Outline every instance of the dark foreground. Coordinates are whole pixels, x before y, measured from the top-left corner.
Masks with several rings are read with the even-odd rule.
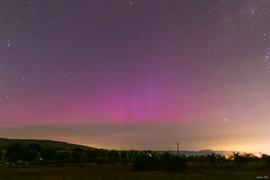
[[[180,172],[137,172],[132,170],[132,164],[123,164],[119,163],[113,164],[97,164],[93,163],[81,164],[64,164],[42,165],[7,165],[1,162],[0,167],[0,179],[23,180],[39,179],[40,180],[44,179],[48,180],[73,179],[89,179],[100,180],[98,179],[107,180],[117,180],[133,180],[143,179],[148,180],[175,179],[211,179],[215,180],[242,179],[270,179],[270,168],[256,168],[261,165],[254,163],[240,165],[229,163],[225,164],[202,164],[194,162],[188,162],[186,169]]]

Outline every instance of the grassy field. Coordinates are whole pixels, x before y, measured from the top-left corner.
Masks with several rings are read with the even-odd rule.
[[[181,172],[136,172],[132,170],[132,164],[123,164],[119,163],[113,164],[76,164],[42,165],[7,165],[1,162],[0,167],[0,179],[23,180],[29,180],[33,179],[46,180],[75,179],[116,180],[136,180],[141,179],[145,180],[180,179],[210,179],[217,180],[219,179],[223,180],[252,179],[258,178],[256,179],[270,179],[270,168],[260,168],[260,164],[253,163],[243,165],[245,166],[234,164],[221,164],[211,165],[213,164],[188,163],[186,169]]]

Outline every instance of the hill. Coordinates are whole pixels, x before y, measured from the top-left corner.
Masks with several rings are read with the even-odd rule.
[[[247,153],[251,153],[257,156],[261,156],[261,154],[270,154],[269,152],[252,152],[236,151],[216,151],[208,149],[204,150],[198,151],[187,151],[189,150],[179,151],[180,156],[181,155],[183,154],[192,155],[204,155],[212,153],[224,155],[229,155],[233,154],[233,152],[239,153],[238,152],[241,154]],[[179,153],[176,151],[167,151],[168,152],[172,153],[173,154],[177,155]],[[161,153],[165,152],[165,151],[156,151]]]
[[[29,144],[32,143],[37,143],[43,146],[45,149],[48,148],[59,150],[74,149],[75,147],[79,147],[83,149],[83,150],[94,149],[96,148],[80,145],[67,143],[67,142],[54,141],[50,140],[42,140],[24,139],[12,139],[0,138],[0,148],[5,148],[9,146],[11,144],[17,142],[21,143],[22,146],[25,147]]]
[[[66,142],[57,141],[47,140],[43,140],[23,139],[14,139],[0,138],[0,148],[4,148],[4,149],[10,145],[11,144],[16,142],[20,142],[23,147],[26,147],[28,144],[33,143],[37,143],[43,146],[45,150],[46,149],[49,148],[57,150],[65,150],[69,149],[71,150],[75,148],[75,147],[79,147],[83,149],[84,150],[93,149],[97,149],[93,147],[92,147],[75,144],[71,144]],[[208,149],[204,150],[198,151],[189,151],[187,150],[179,151],[180,156],[181,155],[183,154],[192,155],[203,155],[211,153],[227,155],[231,155],[233,152],[234,151],[215,151]],[[250,152],[236,151],[234,152],[244,153],[251,153],[258,156],[261,156],[261,154],[270,154],[269,152],[261,152],[263,153],[257,152]],[[176,151],[171,151],[173,150],[167,151],[162,150],[158,151],[154,151],[161,153],[168,152],[176,155],[178,152]]]
[[[207,150],[193,151],[187,151],[189,150],[179,151],[180,156],[181,154],[194,155],[203,155],[207,154],[212,153],[218,154],[229,155],[233,153],[233,151],[214,151],[210,149],[205,149]],[[179,153],[176,151],[166,151],[171,153],[176,155]],[[164,151],[157,151],[160,152],[166,152]]]

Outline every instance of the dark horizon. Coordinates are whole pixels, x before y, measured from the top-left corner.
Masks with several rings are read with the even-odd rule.
[[[225,156],[232,155],[235,151],[235,153],[239,153],[242,154],[247,153],[245,154],[251,153],[259,157],[263,154],[265,154],[270,155],[270,152],[260,152],[262,151],[256,152],[249,152],[233,150],[219,150],[205,149],[196,151],[184,149],[183,150],[179,149],[179,154],[196,155],[205,155],[211,153],[213,153],[223,155],[227,155]],[[85,147],[102,149],[105,149],[101,147],[96,147],[80,144],[72,143],[68,142],[51,140],[47,139],[14,139],[4,138],[0,138],[0,148],[2,143],[1,140],[11,140],[15,142],[26,141],[33,141],[35,142],[29,142],[27,145],[30,143],[36,143],[35,141],[48,141],[60,143],[66,143],[69,145],[77,145]],[[174,149],[168,150],[163,150],[161,149],[157,150],[146,149],[138,151],[152,151],[161,153],[168,152],[169,152],[176,155],[178,154],[178,150],[172,150]],[[109,149],[107,150],[127,151],[138,150],[136,149]],[[5,144],[7,144],[6,142]],[[4,147],[3,145],[2,147]]]

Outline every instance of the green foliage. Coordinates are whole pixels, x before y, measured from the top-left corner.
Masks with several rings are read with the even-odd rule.
[[[134,158],[138,156],[140,153],[140,151],[132,150],[130,151],[128,151],[128,159],[130,160],[134,160]]]
[[[91,157],[94,159],[99,159],[102,158],[100,159],[108,157],[108,155],[109,151],[104,149],[95,149],[91,151]]]
[[[262,158],[264,162],[268,165],[270,165],[270,156],[266,155],[267,154],[262,154]]]
[[[48,149],[50,148],[46,149],[45,148],[44,155],[43,156],[45,161],[53,161],[55,159],[56,155],[56,150],[52,149]]]
[[[155,171],[159,170],[172,171],[179,171],[183,170],[186,166],[187,162],[186,161],[186,157],[170,154],[171,153],[166,152],[162,154],[158,153],[144,152],[142,153],[136,157],[133,163],[133,169],[137,171]]]
[[[114,163],[118,161],[119,161],[120,155],[119,151],[113,150],[110,151],[105,149],[96,149],[90,150],[90,149],[85,151],[85,161],[88,162],[96,162],[100,163],[109,162]]]
[[[220,167],[239,168],[240,165],[246,169],[261,167],[261,163],[265,167],[269,167],[270,163],[270,156],[263,154],[261,159],[251,154],[246,154],[234,153],[229,157],[218,154],[212,153],[204,155],[193,155],[189,156],[184,154],[180,155],[174,155],[168,152],[160,153],[149,151],[139,151],[135,150],[127,151],[121,150],[123,151],[100,149],[89,149],[85,150],[80,147],[76,147],[71,151],[67,149],[65,150],[57,150],[49,148],[44,150],[42,145],[35,143],[28,144],[25,148],[18,142],[9,145],[4,151],[0,148],[0,158],[3,157],[7,163],[18,164],[31,163],[48,164],[55,163],[53,164],[76,163],[82,164],[85,163],[92,163],[107,164],[109,163],[117,165],[122,164],[130,164],[135,171],[180,171],[186,168],[187,163],[196,163],[201,164],[202,162],[204,167],[210,165]]]
[[[146,152],[144,153],[143,153],[136,157],[133,163],[133,170],[140,171],[151,171],[158,170],[159,168],[159,158],[157,157],[153,157],[152,154]]]
[[[208,163],[214,164],[226,162],[228,161],[228,157],[223,155],[212,153],[208,153],[210,154],[202,155],[193,155],[186,157],[187,161],[191,162]]]
[[[94,158],[92,154],[93,154],[93,150],[90,149],[85,151],[85,156],[86,162],[91,162]]]
[[[0,159],[2,159],[4,155],[4,152],[2,148],[0,148]]]
[[[162,170],[171,171],[178,171],[183,170],[186,166],[187,162],[186,164],[186,158],[181,156],[171,154],[167,152],[165,152],[161,157],[161,166]]]
[[[210,153],[209,155],[208,153],[206,157],[207,159],[210,163],[215,164],[217,163],[217,159],[215,153]]]
[[[121,157],[122,159],[126,159],[128,157],[128,153],[125,151],[120,151]]]
[[[116,160],[120,159],[120,155],[119,151],[113,150],[109,151],[109,154],[108,155],[110,159],[112,159]]]
[[[12,163],[16,161],[19,161],[24,159],[24,149],[21,145],[21,144],[17,142],[18,143],[13,143],[10,145],[8,147],[6,151],[5,157],[7,160],[7,161]]]
[[[252,154],[248,154],[244,153],[245,154],[236,153],[234,152],[233,154],[234,162],[239,163],[253,162],[257,160],[259,158],[257,157],[256,156]]]
[[[170,162],[171,166],[170,170],[173,171],[180,171],[184,169],[186,167],[187,163],[183,157],[178,156],[174,156],[171,160]]]
[[[71,159],[72,156],[70,151],[57,151],[55,155],[55,160],[58,160],[59,163],[59,161],[62,162],[60,161],[67,162]]]
[[[32,143],[28,145],[25,150],[25,155],[24,160],[28,162],[32,162],[41,161],[42,159],[43,154],[44,152],[43,148],[40,144],[34,143]]]
[[[78,163],[83,161],[85,157],[85,155],[83,149],[79,147],[75,147],[73,150],[72,157],[75,163],[76,161]]]

